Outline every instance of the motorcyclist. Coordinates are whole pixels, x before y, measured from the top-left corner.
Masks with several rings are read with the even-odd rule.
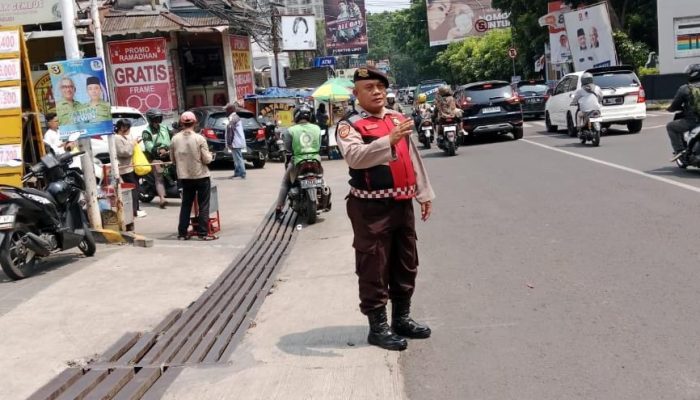
[[[666,125],[667,131],[675,157],[673,161],[680,158],[680,162],[687,163],[686,157],[680,157],[683,155],[689,155],[691,152],[685,152],[686,147],[683,137],[684,133],[696,127],[700,121],[700,114],[698,113],[700,98],[693,97],[693,92],[700,90],[700,64],[691,64],[684,70],[688,78],[688,83],[681,86],[678,90],[671,104],[666,110],[670,112],[681,112],[680,118],[673,120]]]
[[[602,105],[603,93],[599,86],[593,83],[593,76],[590,72],[585,72],[580,76],[582,87],[575,92],[571,105],[578,105],[579,111],[577,114],[577,126],[579,131],[585,126],[589,124],[588,116],[590,112],[596,111],[600,112],[602,109]]]
[[[447,118],[461,117],[461,109],[458,108],[454,99],[451,87],[448,85],[442,85],[438,90],[438,95],[436,99],[436,107],[435,112],[438,122]]]
[[[276,217],[279,218],[282,214],[282,210],[284,206],[289,189],[296,178],[296,166],[303,161],[314,160],[321,162],[320,152],[321,138],[321,131],[319,127],[311,122],[313,116],[313,112],[311,108],[304,103],[294,112],[294,117],[295,125],[291,126],[283,135],[286,151],[292,156],[287,158],[287,167],[282,182],[278,196],[276,210]]]
[[[142,135],[146,155],[148,159],[153,165],[152,173],[155,181],[156,191],[159,198],[159,207],[164,209],[167,204],[164,177],[166,170],[166,166],[162,163],[170,161],[169,153],[171,141],[171,137],[168,128],[162,125],[163,117],[162,110],[153,107],[146,112],[146,118],[148,122],[148,126],[143,130]]]
[[[431,107],[427,102],[427,96],[424,92],[418,95],[418,97],[414,109],[413,113],[414,125],[418,128],[423,120],[432,118],[432,111]]]
[[[386,108],[398,112],[402,112],[401,108],[397,101],[396,102],[396,97],[394,93],[388,93],[386,97],[386,103],[387,101]]]

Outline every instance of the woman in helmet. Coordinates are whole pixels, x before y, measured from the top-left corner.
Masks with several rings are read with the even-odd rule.
[[[159,198],[159,206],[164,209],[167,204],[164,181],[164,177],[165,168],[161,163],[169,160],[169,151],[171,143],[170,131],[166,127],[162,125],[163,117],[161,110],[157,109],[149,109],[146,113],[146,118],[148,122],[147,128],[142,132],[142,136],[146,155],[150,162],[154,164],[152,172],[155,179],[156,192]]]
[[[401,112],[401,108],[399,104],[396,101],[396,97],[394,93],[388,93],[386,97],[386,108],[394,111]]]
[[[442,85],[438,90],[438,95],[436,101],[436,113],[438,118],[438,122],[443,119],[448,118],[453,118],[461,116],[461,110],[457,108],[456,102],[453,96],[451,87],[447,85]]]
[[[601,112],[603,95],[601,90],[593,81],[593,75],[588,72],[584,72],[581,76],[581,81],[582,87],[576,92],[571,104],[578,105],[580,112],[577,113],[577,126],[579,130],[585,125],[588,125],[588,114],[593,111]]]

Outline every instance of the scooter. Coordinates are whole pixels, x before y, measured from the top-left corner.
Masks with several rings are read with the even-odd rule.
[[[266,139],[266,144],[268,151],[268,158],[278,160],[283,163],[287,162],[286,153],[284,148],[284,144],[276,122],[270,122],[261,117],[259,119],[265,131]]]
[[[45,180],[47,189],[22,188],[6,185],[0,185],[0,265],[7,276],[16,280],[25,278],[31,275],[38,260],[53,253],[77,247],[85,256],[93,256],[96,251],[96,243],[88,225],[87,218],[82,206],[85,187],[84,179],[78,170],[70,167],[74,157],[84,154],[84,152],[72,153],[68,152],[57,156],[50,153],[42,157],[41,161],[30,168],[28,173],[21,179],[23,183],[34,177]]]
[[[599,146],[600,142],[602,126],[602,117],[600,111],[597,110],[586,112],[579,111],[576,113],[584,113],[584,123],[582,127],[579,127],[578,134],[577,134],[581,144],[585,144],[588,140],[591,142],[593,146]]]
[[[163,180],[165,188],[165,198],[181,198],[181,189],[178,185],[176,169],[173,165],[164,165]],[[146,175],[141,177],[139,185],[140,186],[139,197],[139,201],[146,203],[150,203],[157,195],[155,178],[152,172]]]
[[[689,166],[700,168],[700,125],[698,125],[683,134],[683,139],[686,150],[683,151],[677,154],[671,161],[676,163],[679,168],[685,169]],[[674,115],[674,120],[685,118],[682,112],[679,112]]]
[[[433,124],[430,118],[423,118],[420,124],[418,129],[419,141],[423,144],[426,149],[431,149],[431,144],[434,140],[434,129]]]
[[[326,186],[323,176],[323,169],[320,162],[313,160],[306,160],[298,164],[296,168],[296,177],[288,193],[289,206],[310,225],[315,223],[317,219],[318,210],[325,211],[330,211],[332,206],[331,199],[331,192],[330,187]]]
[[[455,117],[448,117],[440,120],[439,129],[437,140],[437,144],[439,148],[445,151],[448,156],[455,156],[459,140],[462,134],[459,125],[459,119]]]

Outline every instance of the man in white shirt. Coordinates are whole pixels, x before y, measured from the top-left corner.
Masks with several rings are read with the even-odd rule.
[[[53,113],[47,113],[45,117],[48,128],[46,132],[44,133],[43,138],[44,143],[48,145],[53,151],[55,155],[59,155],[65,152],[64,146],[65,146],[64,142],[61,140],[59,130],[59,124],[57,114]]]
[[[236,113],[238,106],[234,103],[230,103],[226,106],[226,110],[229,120],[229,124],[227,127],[225,137],[226,146],[231,149],[234,163],[234,174],[231,179],[238,177],[242,179],[246,179],[245,161],[242,154],[243,150],[246,146],[245,136],[241,119]]]

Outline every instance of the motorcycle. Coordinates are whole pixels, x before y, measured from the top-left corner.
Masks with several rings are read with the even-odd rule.
[[[320,162],[313,160],[305,160],[298,164],[296,168],[296,177],[288,193],[289,206],[310,225],[315,223],[317,218],[318,210],[325,211],[331,211],[331,192],[330,187],[326,186],[323,177],[323,169]]]
[[[266,144],[268,151],[268,158],[278,160],[283,163],[286,163],[287,159],[283,141],[280,133],[277,127],[277,123],[268,121],[261,117],[259,117],[260,122],[264,129],[266,137]]]
[[[181,190],[178,184],[176,173],[176,168],[172,165],[164,165],[163,180],[165,191],[165,198],[181,198]],[[140,178],[140,182],[139,201],[145,203],[150,203],[157,195],[155,178],[152,172]]]
[[[461,131],[459,125],[459,119],[455,117],[449,117],[441,119],[439,129],[437,140],[437,144],[439,148],[445,151],[448,156],[452,156],[456,155],[456,150],[461,135]]]
[[[578,113],[582,113],[584,114],[584,123],[582,127],[580,127],[577,134],[581,144],[585,144],[588,140],[591,142],[593,146],[599,146],[600,142],[602,126],[602,117],[600,111],[596,110],[587,112],[584,113],[579,110]]]
[[[85,256],[93,256],[96,251],[96,243],[88,225],[87,218],[82,206],[85,187],[85,182],[79,171],[69,167],[74,157],[84,154],[84,152],[72,153],[68,152],[57,156],[50,153],[42,157],[41,161],[30,168],[28,173],[22,178],[22,182],[26,182],[33,177],[44,179],[46,183],[46,189],[22,188],[6,185],[0,185],[0,265],[7,276],[16,280],[25,278],[31,275],[38,260],[56,252],[78,247]]]
[[[419,140],[424,146],[427,150],[431,148],[431,144],[434,140],[433,124],[431,118],[424,118],[420,123],[418,130]]]
[[[683,139],[686,150],[683,151],[677,154],[671,161],[676,163],[679,168],[685,169],[689,166],[700,168],[700,125],[698,125],[683,134]],[[679,112],[674,115],[674,120],[685,118],[682,112]]]

